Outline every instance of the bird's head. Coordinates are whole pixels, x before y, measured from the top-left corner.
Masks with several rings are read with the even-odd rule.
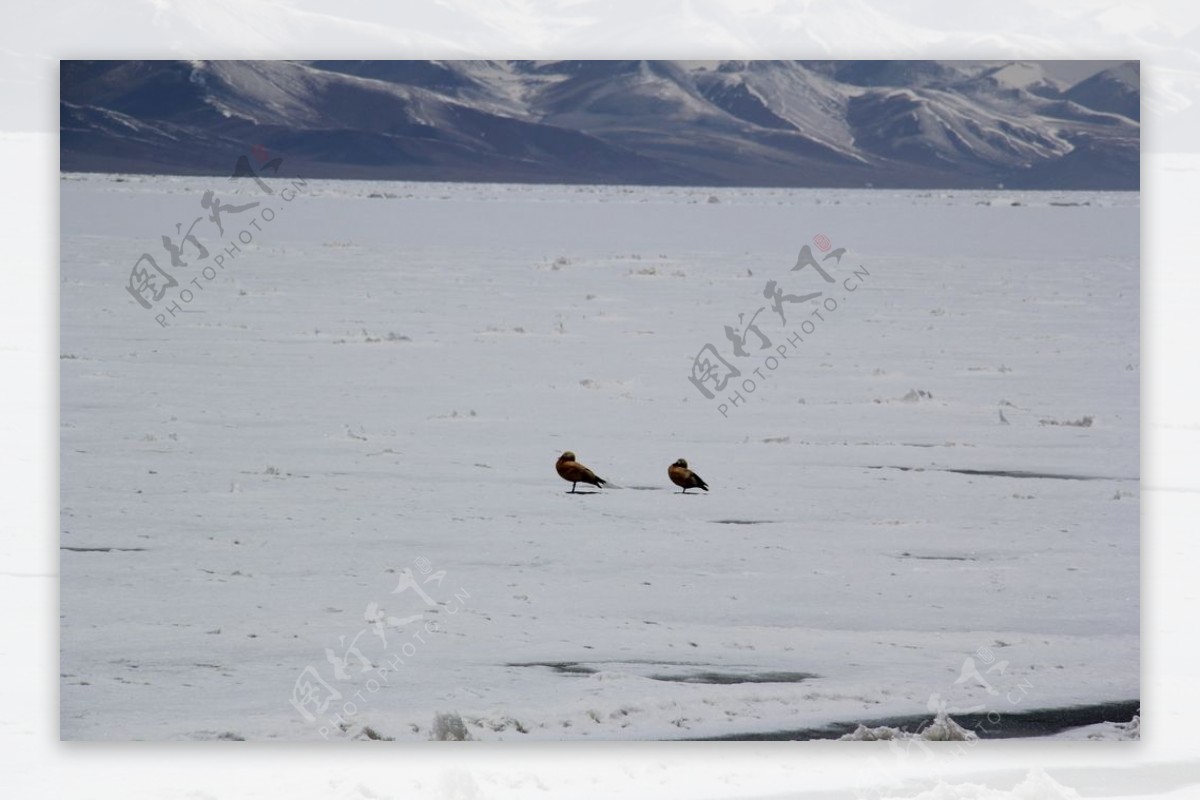
[[[686,468],[688,467],[686,459],[680,458],[674,462],[673,466],[682,468]]]
[[[575,461],[575,454],[570,451],[563,452],[558,461]]]

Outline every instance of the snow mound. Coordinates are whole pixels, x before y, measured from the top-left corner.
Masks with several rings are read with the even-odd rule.
[[[971,741],[978,740],[978,735],[958,724],[944,712],[939,712],[934,721],[919,732],[908,732],[895,727],[883,726],[871,728],[861,724],[852,733],[842,736],[838,740],[847,741],[914,740],[937,741]]]
[[[430,740],[438,741],[467,741],[473,739],[460,715],[453,713],[439,713],[434,718]]]
[[[941,781],[927,791],[911,796],[916,799],[1076,799],[1081,797],[1074,789],[1061,784],[1040,769],[1031,769],[1023,780],[1016,784],[1011,791],[998,790],[983,784],[969,783],[952,784]]]
[[[1052,739],[1070,741],[1133,741],[1140,740],[1140,715],[1134,715],[1129,722],[1113,722],[1109,721],[1067,730],[1054,735]]]

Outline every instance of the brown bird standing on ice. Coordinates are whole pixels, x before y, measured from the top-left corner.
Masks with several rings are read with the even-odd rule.
[[[689,468],[685,459],[680,458],[668,468],[668,474],[673,483],[683,488],[681,495],[686,493],[686,489],[691,488],[700,488],[707,492],[709,489],[704,480]]]
[[[585,466],[575,461],[575,453],[566,450],[558,459],[556,463],[556,469],[558,473],[564,480],[572,482],[571,494],[575,492],[575,485],[581,482],[600,487],[608,482],[596,476],[594,472]]]

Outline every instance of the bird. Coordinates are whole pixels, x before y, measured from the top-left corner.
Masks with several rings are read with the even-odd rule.
[[[683,488],[681,495],[686,493],[686,489],[698,487],[707,492],[709,489],[704,479],[688,468],[686,459],[680,458],[673,463],[668,469],[668,475],[673,483]]]
[[[574,493],[576,484],[581,482],[601,487],[608,483],[603,479],[599,478],[592,470],[577,462],[573,451],[565,451],[558,459],[556,463],[556,470],[560,477],[572,483],[571,493]]]

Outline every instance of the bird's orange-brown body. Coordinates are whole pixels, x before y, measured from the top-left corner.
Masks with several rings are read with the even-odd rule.
[[[594,472],[585,466],[575,461],[575,453],[566,450],[558,459],[556,463],[556,470],[560,477],[572,483],[572,488],[571,492],[575,492],[575,484],[580,483],[585,483],[600,487],[607,483],[604,479],[599,478]]]
[[[709,488],[701,477],[688,468],[686,460],[681,458],[672,464],[668,469],[668,474],[672,482],[683,489],[685,495],[687,488],[699,488],[707,492]]]

